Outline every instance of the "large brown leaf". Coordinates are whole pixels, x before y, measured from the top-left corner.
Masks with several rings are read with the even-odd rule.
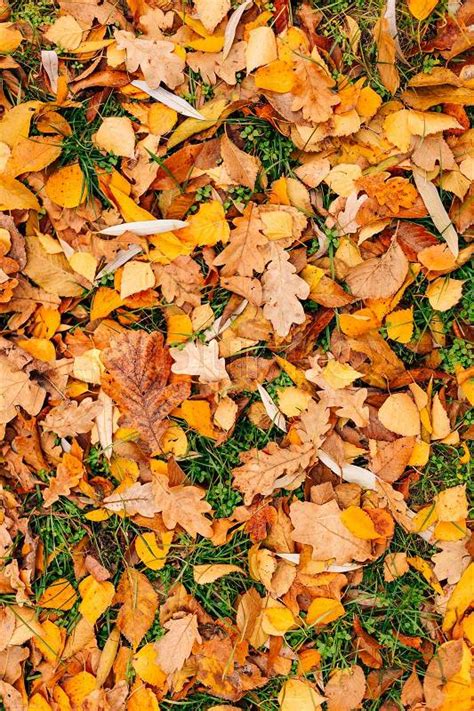
[[[158,597],[152,586],[146,577],[134,568],[127,568],[122,575],[115,596],[115,603],[121,604],[116,623],[118,628],[132,646],[136,648],[152,625],[158,608]]]
[[[401,287],[408,272],[408,261],[398,242],[394,240],[385,254],[379,258],[371,258],[352,268],[346,277],[346,281],[353,295],[363,299],[370,298],[377,299],[390,297]]]
[[[167,349],[163,346],[163,337],[159,332],[148,333],[144,331],[129,331],[121,334],[104,355],[104,361],[109,373],[104,376],[104,389],[114,399],[129,425],[136,428],[140,434],[141,438],[152,452],[161,452],[161,438],[168,425],[166,418],[180,403],[188,397],[190,390],[189,384],[182,382],[167,384],[172,361]]]

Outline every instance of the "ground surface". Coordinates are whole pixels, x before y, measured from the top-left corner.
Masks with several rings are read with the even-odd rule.
[[[387,20],[380,0],[249,3],[230,32],[240,1],[20,0],[0,3],[0,184],[0,427],[5,431],[0,453],[0,696],[6,711],[62,709],[144,710],[253,709],[289,711],[414,708],[468,710],[469,658],[474,636],[468,502],[472,493],[469,446],[473,436],[472,307],[473,138],[470,129],[472,5],[400,0]],[[202,113],[201,120],[183,115],[129,83],[135,78],[168,90]],[[99,232],[123,223],[141,223],[108,235]],[[185,220],[187,225],[150,223],[151,219]]]

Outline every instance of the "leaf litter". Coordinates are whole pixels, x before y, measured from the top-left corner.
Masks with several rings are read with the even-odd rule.
[[[470,121],[474,92],[472,81],[473,3],[414,0],[327,3],[248,0],[148,0],[20,3],[0,3],[0,319],[0,698],[6,711],[155,711],[175,708],[351,711],[358,708],[468,710],[474,636],[472,539],[469,512],[474,390],[472,316],[473,136]]]

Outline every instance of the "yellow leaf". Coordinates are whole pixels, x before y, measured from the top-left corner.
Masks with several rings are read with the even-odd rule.
[[[195,583],[202,585],[212,583],[218,579],[229,574],[236,572],[244,573],[243,569],[236,565],[228,564],[204,564],[193,566],[193,575]]]
[[[314,599],[309,606],[306,621],[310,625],[322,625],[327,624],[337,619],[345,614],[345,610],[342,604],[337,600],[330,598],[319,597]]]
[[[74,605],[77,599],[77,595],[74,589],[67,579],[63,578],[59,578],[44,591],[38,602],[39,606],[47,609],[70,610]]]
[[[195,39],[187,42],[187,46],[197,51],[213,53],[220,52],[224,45],[224,35],[213,35]]]
[[[127,711],[160,711],[156,695],[153,690],[147,687],[139,681],[137,680],[131,690],[126,707]],[[156,685],[161,687],[161,682]]]
[[[20,181],[10,176],[3,174],[0,181],[0,210],[5,211],[12,210],[29,209],[40,210],[40,206],[34,194]]]
[[[35,136],[31,138],[25,138],[18,140],[12,150],[10,157],[6,166],[6,172],[13,177],[29,172],[34,172],[42,170],[49,165],[59,157],[61,153],[61,137],[56,136],[52,137]]]
[[[0,23],[0,54],[9,54],[15,51],[19,46],[23,40],[22,33],[9,22],[4,23]]]
[[[230,229],[227,223],[224,210],[222,204],[216,200],[202,204],[196,214],[192,215],[188,218],[188,226],[184,228],[180,231],[180,238],[189,242],[196,246],[212,246],[220,242],[226,243],[229,239]]]
[[[152,134],[160,136],[166,134],[173,128],[177,121],[178,115],[176,111],[156,101],[148,110],[148,128]]]
[[[162,233],[163,234],[153,235],[149,238],[151,248],[149,255],[150,262],[156,262],[160,264],[168,264],[181,255],[189,254],[193,250],[193,245],[181,240],[172,232]]]
[[[60,315],[58,309],[47,307],[43,305],[36,310],[34,317],[34,323],[32,333],[34,337],[44,339],[44,338],[48,339],[52,337],[60,326]]]
[[[258,68],[254,76],[256,87],[280,93],[290,92],[293,86],[294,80],[294,73],[291,67],[284,61],[277,59],[266,66]]]
[[[83,33],[81,26],[73,16],[69,15],[65,15],[58,18],[50,28],[46,32],[44,36],[49,41],[66,50],[74,50],[81,44]]]
[[[54,345],[50,340],[42,338],[32,338],[30,339],[21,339],[18,341],[18,345],[33,356],[38,359],[44,362],[51,362],[55,360],[56,354]]]
[[[28,711],[52,711],[52,707],[46,700],[43,696],[36,692],[29,700],[28,705]]]
[[[420,417],[416,405],[407,393],[397,393],[388,397],[378,411],[378,417],[381,423],[389,430],[403,436],[416,436],[420,434]]]
[[[280,706],[280,711],[321,711],[321,704],[325,701],[325,697],[318,694],[309,681],[295,678],[290,678],[285,681],[278,695],[278,699]]]
[[[310,393],[297,387],[292,386],[284,388],[278,388],[277,390],[279,410],[285,415],[289,417],[295,417],[300,415],[307,407],[312,398]]]
[[[193,333],[193,328],[191,318],[179,307],[172,305],[165,310],[165,315],[167,326],[167,336],[166,343],[176,345],[183,343],[189,340]]]
[[[411,567],[420,572],[425,579],[438,594],[442,596],[443,591],[436,577],[430,564],[419,556],[412,557],[407,557],[407,561]]]
[[[150,264],[147,262],[131,261],[126,263],[122,270],[120,290],[120,297],[122,300],[132,295],[155,286],[155,276]]]
[[[263,232],[269,240],[278,240],[292,237],[293,225],[293,220],[290,213],[280,210],[272,210],[259,214],[263,224]]]
[[[414,327],[413,320],[413,307],[394,311],[386,317],[387,334],[389,338],[400,343],[407,343],[412,339]]]
[[[133,657],[132,661],[132,665],[136,673],[142,681],[153,686],[162,687],[166,680],[166,675],[158,664],[157,659],[157,652],[153,643],[148,643],[141,648]]]
[[[424,507],[418,511],[412,520],[413,531],[418,533],[426,530],[430,527],[436,522],[438,517],[436,507],[433,503],[431,505]]]
[[[340,363],[339,361],[332,359],[327,364],[321,371],[321,375],[331,388],[336,389],[341,389],[350,385],[358,378],[363,375],[348,364]]]
[[[367,86],[368,87],[363,87],[360,93],[355,107],[358,114],[366,120],[371,118],[376,114],[382,103],[382,98],[371,87]]]
[[[134,158],[135,150],[135,135],[131,120],[126,117],[113,116],[104,118],[98,130],[92,137],[94,143],[101,149],[109,153],[128,158]]]
[[[291,363],[283,358],[277,355],[275,358],[278,364],[297,386],[302,387],[308,387],[309,385],[305,375],[303,371],[295,366]]]
[[[277,636],[284,636],[290,629],[295,627],[296,621],[294,616],[291,610],[282,605],[280,606],[268,607],[263,611],[262,622],[262,627],[263,631],[270,635]]]
[[[421,21],[427,18],[435,8],[440,0],[407,0],[408,7],[411,13],[417,20]]]
[[[275,35],[271,27],[265,25],[250,30],[246,50],[246,61],[247,75],[255,69],[269,64],[277,59],[277,48]]]
[[[355,337],[363,335],[379,327],[381,322],[370,308],[364,308],[350,314],[342,313],[339,316],[339,325],[342,332],[346,335],[351,337]]]
[[[173,537],[173,532],[166,532],[161,534],[161,545],[158,544],[157,538],[155,532],[146,532],[136,538],[135,545],[135,549],[138,556],[143,563],[149,568],[156,571],[162,569],[166,562],[166,558],[170,549]]]
[[[110,313],[122,305],[122,300],[118,292],[111,288],[107,287],[99,287],[95,293],[92,302],[90,316],[91,321],[98,319],[107,317]]]
[[[371,518],[363,509],[357,506],[350,506],[340,513],[340,518],[345,527],[356,536],[364,540],[372,540],[380,537],[380,535],[377,531]]]
[[[177,145],[195,134],[205,130],[213,126],[218,122],[221,115],[228,104],[228,101],[224,99],[216,99],[207,103],[199,109],[199,113],[205,117],[205,120],[190,118],[185,119],[171,135],[168,140],[167,147],[169,149]],[[214,50],[206,50],[209,51],[216,51]]]
[[[100,359],[101,353],[100,349],[93,348],[86,351],[81,355],[74,357],[73,372],[75,378],[84,382],[99,385],[101,381],[101,377],[104,367]]]
[[[79,611],[92,626],[111,604],[115,593],[114,587],[112,583],[107,581],[98,581],[90,574],[79,583],[79,590],[82,600],[79,606]]]
[[[78,163],[74,163],[58,169],[47,179],[45,188],[46,194],[52,201],[61,207],[72,208],[79,206],[87,197],[87,189],[84,176]]]
[[[434,534],[434,539],[441,541],[456,541],[464,539],[468,533],[467,525],[465,520],[461,519],[459,521],[451,522],[438,522],[435,527]]]
[[[468,518],[468,502],[466,494],[466,485],[459,485],[439,492],[436,498],[436,510],[439,521],[452,522]]]
[[[109,184],[108,188],[123,218],[127,222],[137,222],[155,219],[153,215],[146,210],[142,208],[131,198],[123,191],[112,184]]]
[[[459,280],[449,277],[441,277],[430,283],[426,291],[426,295],[433,309],[443,312],[448,310],[457,304],[462,297],[462,288],[465,280]]]
[[[73,271],[85,277],[89,282],[93,282],[97,268],[97,259],[89,252],[76,252],[67,259]]]
[[[408,464],[409,466],[418,467],[423,467],[428,463],[430,451],[430,447],[429,443],[422,441],[424,440],[417,439],[409,459]]]
[[[212,423],[210,404],[204,400],[186,400],[173,414],[184,419],[190,427],[202,435],[209,438],[216,439],[220,434],[216,431]]]
[[[312,265],[307,265],[302,271],[300,275],[306,282],[310,287],[310,295],[311,297],[311,292],[315,291],[319,283],[325,274],[323,269]]]
[[[47,661],[55,665],[59,660],[61,653],[63,649],[66,637],[66,632],[65,628],[57,626],[55,623],[47,619],[41,624],[41,632],[34,636],[35,643]]]
[[[187,453],[189,448],[188,441],[186,434],[182,428],[178,424],[174,423],[169,426],[165,432],[161,440],[161,447],[164,454],[171,454],[176,458],[184,457]]]
[[[96,679],[90,672],[82,671],[67,679],[61,683],[74,709],[83,709],[83,703],[88,695],[96,689]]]

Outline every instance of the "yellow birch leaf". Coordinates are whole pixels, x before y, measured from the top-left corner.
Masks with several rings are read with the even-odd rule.
[[[363,509],[357,506],[350,506],[340,513],[340,520],[349,531],[354,535],[363,540],[372,540],[380,537],[380,535],[377,531],[371,518]]]
[[[93,283],[97,268],[97,258],[89,252],[76,252],[67,259],[73,271],[86,278],[89,282]]]
[[[420,433],[420,417],[416,405],[407,393],[397,393],[388,397],[378,411],[378,417],[381,423],[389,430],[403,436],[418,436]]]
[[[277,389],[278,401],[278,407],[281,412],[288,417],[295,417],[300,415],[308,407],[309,403],[312,399],[311,395],[308,391],[290,385],[289,387]]]
[[[471,563],[464,572],[452,593],[448,601],[442,628],[444,632],[449,632],[456,622],[460,621],[466,611],[474,601],[474,563]]]
[[[87,198],[87,188],[84,176],[78,162],[62,167],[52,173],[46,182],[45,191],[50,200],[61,207],[70,208],[78,207]]]
[[[263,631],[272,636],[283,636],[291,629],[295,627],[296,621],[294,616],[291,610],[282,605],[283,606],[268,607],[263,611],[262,620],[262,627]]]
[[[413,320],[413,307],[394,311],[386,317],[387,334],[389,338],[400,343],[407,343],[412,339],[414,327]]]
[[[67,579],[63,578],[59,578],[46,589],[41,596],[38,602],[39,606],[47,609],[70,610],[74,605],[77,599],[77,595],[74,589]]]
[[[217,99],[209,102],[199,108],[199,113],[205,117],[205,120],[190,118],[185,119],[171,135],[168,140],[167,145],[168,150],[194,135],[210,128],[217,123],[228,104],[227,99]],[[221,51],[219,50],[202,50],[205,51]]]
[[[204,400],[186,400],[179,408],[172,413],[177,417],[183,418],[191,428],[206,437],[216,439],[220,434],[216,431],[212,423],[210,404]]]
[[[153,686],[162,687],[166,680],[166,675],[157,662],[157,653],[154,643],[148,643],[141,648],[132,658],[132,665],[136,673],[142,681]]]
[[[41,694],[36,693],[29,699],[28,706],[28,711],[52,711],[52,707]]]
[[[180,230],[180,238],[197,246],[212,246],[220,242],[225,243],[229,240],[230,229],[226,219],[224,209],[221,203],[216,200],[202,204],[197,213],[188,218],[188,226]]]
[[[426,295],[433,309],[443,312],[448,310],[457,304],[462,297],[462,288],[465,280],[459,280],[449,277],[441,277],[430,283],[426,290]]]
[[[34,640],[36,645],[48,662],[55,664],[58,662],[65,643],[66,635],[66,629],[58,626],[50,620],[46,619],[41,625],[41,632],[35,635]]]
[[[243,569],[236,565],[228,564],[202,564],[193,566],[193,576],[196,583],[201,585],[213,583],[218,579],[232,573],[237,572],[244,573]]]
[[[125,264],[122,271],[120,289],[120,297],[122,300],[132,295],[155,286],[155,276],[149,262],[130,261]]]
[[[141,682],[141,681],[137,680],[132,688],[126,706],[127,711],[160,711],[157,697],[153,690],[147,687]],[[160,687],[164,682],[156,684]]]
[[[66,679],[62,684],[63,688],[69,699],[74,709],[80,709],[84,708],[83,703],[89,694],[96,689],[96,678],[90,673],[86,671],[82,671]]]
[[[109,184],[108,188],[125,222],[137,222],[156,219],[153,215],[146,210],[142,208],[131,198],[123,191],[112,184]]]
[[[427,18],[435,8],[440,0],[407,0],[408,7],[410,12],[417,20],[421,21]]]
[[[39,203],[32,191],[21,182],[13,177],[3,174],[0,181],[0,211],[27,209],[33,209],[39,211],[40,207]]]
[[[280,711],[321,711],[321,705],[326,699],[315,690],[309,681],[295,678],[290,678],[285,681],[278,695],[278,699],[280,706]]]
[[[173,532],[166,532],[161,534],[161,546],[158,542],[155,532],[146,532],[136,538],[135,545],[135,549],[138,556],[145,566],[155,571],[160,570],[164,567],[168,553],[170,549],[173,537]]]
[[[121,306],[123,302],[116,290],[108,287],[99,287],[95,293],[92,302],[90,316],[91,321],[98,319],[107,317],[113,311]]]
[[[37,338],[48,339],[52,337],[60,326],[61,318],[58,309],[47,307],[43,305],[36,310],[34,317],[34,323],[32,331],[33,336]]]
[[[336,389],[341,389],[350,385],[363,374],[354,369],[348,364],[341,363],[337,360],[331,359],[321,371],[321,375],[331,388]]]
[[[189,447],[187,436],[182,427],[175,423],[172,423],[167,429],[161,439],[161,447],[164,454],[171,454],[176,458],[184,457],[187,454]]]
[[[336,599],[320,597],[313,600],[309,606],[306,621],[310,625],[322,625],[327,624],[337,619],[345,614],[345,610],[342,604]]]
[[[23,37],[20,31],[14,27],[12,23],[8,22],[0,23],[0,54],[10,54],[17,49],[23,40]]]
[[[254,75],[255,85],[256,87],[280,93],[286,93],[291,91],[294,83],[294,73],[290,65],[278,58],[265,66],[259,68]]]
[[[149,131],[153,134],[160,136],[169,132],[177,122],[178,116],[177,112],[173,109],[168,107],[163,104],[156,102],[149,108],[147,118]]]
[[[167,336],[166,341],[167,345],[171,344],[176,345],[183,343],[189,340],[193,333],[193,327],[191,319],[182,309],[173,305],[166,309],[165,315],[167,326]]]
[[[50,340],[43,338],[33,338],[29,339],[21,339],[18,341],[18,345],[37,359],[46,362],[53,362],[56,358],[56,354],[54,345]]]
[[[407,557],[407,561],[411,567],[418,571],[438,594],[442,596],[443,591],[438,581],[430,564],[419,556],[415,556],[413,557]]]
[[[115,593],[114,587],[112,583],[107,581],[98,581],[90,574],[79,583],[79,590],[82,600],[79,606],[79,611],[92,626],[97,620],[108,608],[111,604]]]

